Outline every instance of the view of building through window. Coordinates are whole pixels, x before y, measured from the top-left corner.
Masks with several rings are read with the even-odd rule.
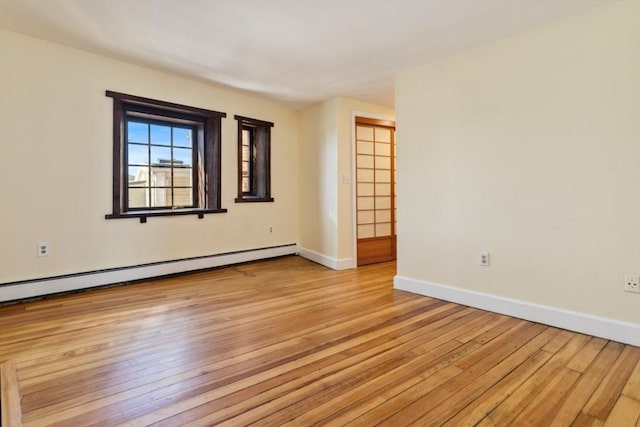
[[[193,142],[195,133],[193,128],[172,123],[164,123],[136,118],[127,120],[127,158],[128,178],[127,182],[128,208],[175,208],[190,207],[194,205],[193,166],[194,151]]]
[[[251,182],[252,184],[252,150],[252,134],[251,130],[247,128],[242,128],[242,156],[241,161],[242,169],[242,192],[252,194]]]
[[[151,216],[184,215],[196,215],[202,219],[205,214],[227,212],[221,206],[221,119],[226,117],[226,113],[106,90],[106,96],[113,98],[113,202],[112,213],[105,215],[105,219],[138,218],[142,224]]]

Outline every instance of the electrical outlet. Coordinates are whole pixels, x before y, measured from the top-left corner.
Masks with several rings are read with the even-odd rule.
[[[479,254],[479,262],[481,266],[489,266],[490,264],[490,255],[488,252],[484,252]]]
[[[39,242],[37,245],[37,256],[42,257],[48,256],[50,254],[50,250],[49,245],[47,242]]]
[[[269,228],[269,233],[272,233],[273,232],[273,228],[271,225]]]
[[[625,278],[624,287],[625,292],[627,292],[640,293],[640,275],[625,274]]]

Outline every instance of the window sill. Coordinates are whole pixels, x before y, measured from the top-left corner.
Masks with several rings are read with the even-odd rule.
[[[140,223],[146,223],[147,217],[160,216],[194,215],[197,215],[199,219],[203,218],[205,214],[219,213],[223,213],[227,212],[227,209],[181,209],[177,210],[161,210],[139,211],[135,211],[118,214],[109,214],[105,215],[105,219],[139,218]]]
[[[270,197],[259,197],[245,196],[241,198],[239,197],[238,196],[235,200],[236,203],[240,203],[263,202],[274,202],[274,198]]]

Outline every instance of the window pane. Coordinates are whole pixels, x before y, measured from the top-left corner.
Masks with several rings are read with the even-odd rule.
[[[144,188],[130,188],[128,191],[128,204],[129,208],[143,208],[148,207],[148,189]]]
[[[170,147],[161,147],[151,146],[151,164],[155,166],[160,165],[167,166],[167,167],[171,166],[171,151]]]
[[[245,161],[249,161],[250,159],[250,148],[247,146],[242,146],[242,160]]]
[[[192,160],[193,150],[185,148],[174,148],[173,151],[174,167],[188,166],[192,166]]]
[[[243,129],[242,132],[242,144],[245,145],[249,145],[250,143],[251,138],[250,137],[251,133],[249,130],[245,129]]]
[[[137,122],[131,121],[127,121],[127,130],[128,142],[135,142],[148,143],[148,124],[144,123]]]
[[[167,126],[159,125],[150,125],[151,138],[150,141],[151,144],[167,145],[171,145],[171,127]]]
[[[166,207],[171,206],[171,188],[155,188],[151,187],[151,207]]]
[[[171,179],[171,168],[167,168],[151,167],[151,176],[150,185],[155,187],[166,186],[172,186]]]
[[[183,147],[192,147],[192,129],[177,128],[173,128],[173,142],[174,146]]]
[[[149,177],[149,168],[141,166],[128,166],[128,183],[129,187],[145,187],[149,185],[148,181]]]
[[[173,187],[192,187],[192,168],[173,168]]]
[[[148,159],[148,145],[128,144],[127,148],[128,150],[127,154],[128,158],[127,160],[129,165],[136,165],[134,164],[144,165],[148,164],[149,160]]]
[[[250,190],[249,182],[249,178],[247,177],[243,177],[242,180],[242,191],[245,192],[249,192]]]
[[[192,199],[193,193],[191,188],[174,188],[174,206],[182,207],[187,206],[193,206],[193,201]]]

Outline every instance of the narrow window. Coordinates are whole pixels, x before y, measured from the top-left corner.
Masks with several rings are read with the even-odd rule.
[[[114,101],[113,213],[105,218],[139,217],[143,223],[148,216],[194,214],[202,218],[205,213],[226,212],[220,205],[220,155],[221,119],[226,114],[212,111],[107,91],[107,96],[112,97]]]
[[[253,147],[254,145],[252,141],[253,135],[253,129],[248,127],[243,127],[241,131],[241,167],[242,175],[241,179],[242,191],[242,196],[252,196],[254,193],[254,186],[252,181],[253,151]]]
[[[271,128],[275,125],[272,123],[240,116],[234,116],[238,123],[238,195],[235,202],[272,202],[270,183]]]

